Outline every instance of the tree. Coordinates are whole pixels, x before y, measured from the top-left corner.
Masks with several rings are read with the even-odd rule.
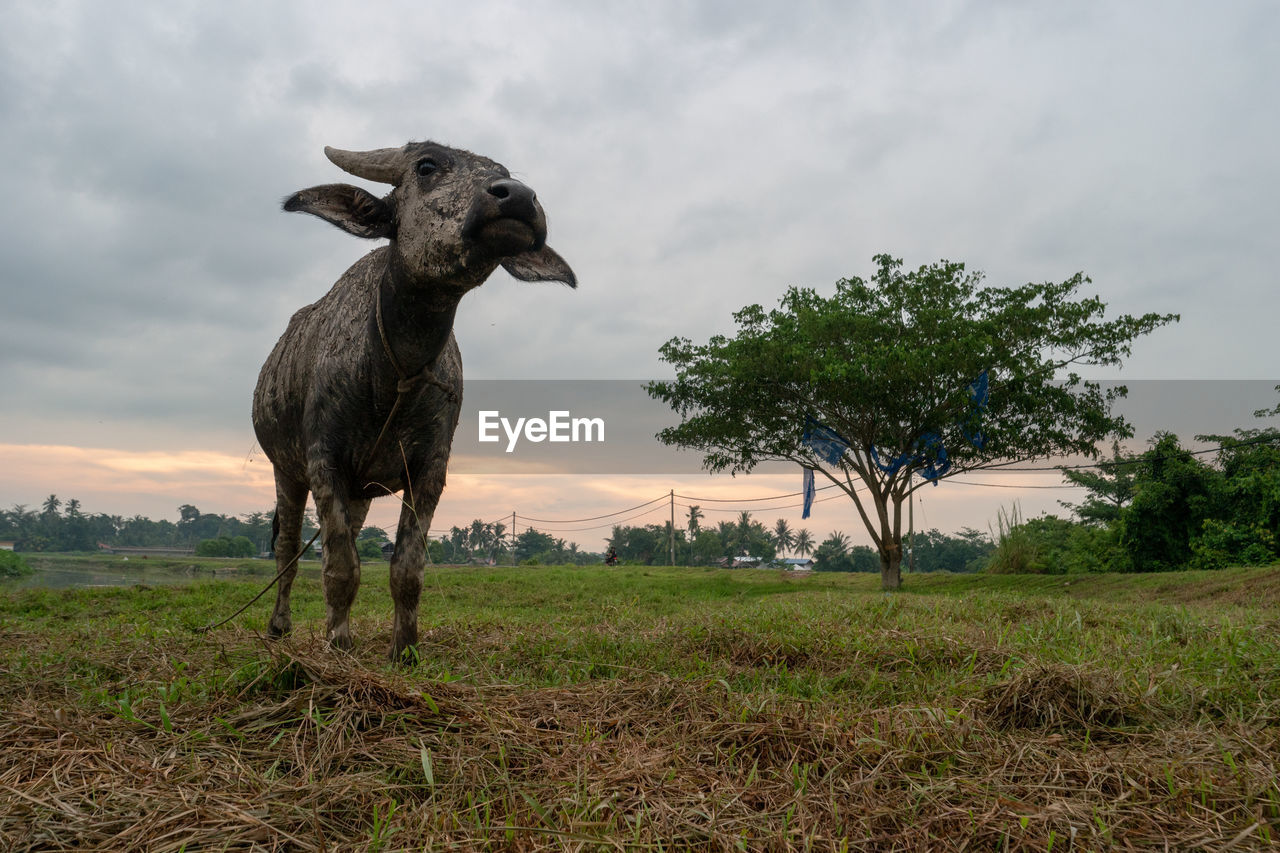
[[[90,551],[95,549],[94,523],[82,513],[80,500],[73,498],[66,501],[58,540],[55,547],[59,550]]]
[[[387,543],[391,541],[389,536],[384,529],[376,526],[366,526],[362,528],[357,537],[357,541],[372,541],[379,544]]]
[[[448,541],[450,549],[448,559],[454,563],[465,562],[469,559],[468,530],[453,525],[450,530]]]
[[[506,528],[505,524],[501,522],[492,522],[488,524],[489,533],[487,543],[487,554],[490,562],[497,562],[501,556],[508,551]]]
[[[785,519],[780,518],[775,521],[773,536],[773,540],[780,553],[790,552],[795,542],[795,534],[792,532],[788,523]]]
[[[725,556],[725,546],[717,530],[703,528],[699,531],[695,539],[691,544],[692,562],[696,565],[706,565],[711,564]]]
[[[994,547],[984,534],[971,528],[964,528],[956,535],[945,534],[936,529],[916,532],[913,544],[916,560],[916,570],[922,572],[946,571],[951,572],[970,572],[979,570]]]
[[[1215,435],[1198,435],[1197,440],[1215,442],[1220,448],[1216,462],[1224,477],[1223,501],[1219,508],[1223,523],[1232,529],[1222,531],[1225,535],[1265,541],[1269,533],[1273,543],[1275,535],[1280,532],[1280,431],[1275,428],[1260,429],[1236,429],[1233,436]],[[1270,562],[1276,555],[1273,544],[1272,554],[1264,558],[1255,548],[1247,559],[1242,552],[1238,559],[1228,556],[1223,564]],[[1259,415],[1275,414],[1263,410]]]
[[[849,537],[841,531],[835,531],[816,548],[815,555],[815,570],[827,572],[869,572],[876,571],[878,567],[878,558],[872,549],[864,545],[851,545]]]
[[[255,545],[246,536],[224,537],[201,540],[196,547],[195,551],[198,556],[243,558],[252,556],[255,552]]]
[[[51,494],[43,503],[39,522],[38,533],[29,538],[29,550],[58,550],[58,542],[61,537],[62,519],[58,512],[63,503],[55,494]]]
[[[1001,464],[1069,455],[1096,457],[1098,441],[1132,434],[1127,422],[1111,413],[1111,403],[1126,393],[1123,386],[1106,392],[1074,371],[1081,366],[1119,366],[1136,338],[1177,319],[1176,315],[1123,316],[1104,321],[1105,305],[1098,297],[1075,298],[1089,280],[1080,273],[1060,283],[1029,284],[1012,288],[980,287],[982,275],[945,261],[904,274],[901,261],[878,254],[877,271],[869,282],[857,277],[839,281],[831,298],[805,288],[789,288],[774,311],[753,304],[735,313],[737,336],[715,335],[704,345],[677,336],[661,347],[661,358],[675,367],[676,379],[648,383],[648,394],[671,405],[683,420],[658,434],[663,443],[704,452],[703,466],[711,471],[749,472],[762,462],[785,461],[813,468],[851,498],[879,553],[883,588],[896,590],[901,584],[903,505],[915,489],[949,476]],[[803,441],[807,418],[810,442]]]
[[[474,519],[470,527],[468,535],[468,543],[473,557],[477,552],[486,553],[491,532],[491,530],[487,524],[480,519]]]
[[[550,563],[561,562],[556,558],[557,544],[563,545],[563,541],[556,539],[551,535],[530,527],[516,536],[515,555],[517,561],[523,564],[527,561],[536,561],[540,563]]]
[[[831,552],[842,555],[847,552],[851,544],[850,538],[844,533],[840,531],[833,531],[828,537],[819,547],[827,549]]]
[[[1118,442],[1113,442],[1111,459],[1100,462],[1094,470],[1062,468],[1063,475],[1069,482],[1085,487],[1090,495],[1083,503],[1076,505],[1063,501],[1058,502],[1063,506],[1073,511],[1083,522],[1109,524],[1118,519],[1122,509],[1132,501],[1135,490],[1136,455],[1123,453]]]
[[[1140,572],[1167,571],[1184,568],[1192,556],[1191,542],[1202,529],[1205,521],[1213,518],[1221,504],[1223,479],[1220,473],[1180,446],[1176,435],[1160,432],[1152,439],[1152,448],[1143,454],[1136,475],[1135,498],[1120,516],[1120,544],[1127,554],[1132,570]]]
[[[668,548],[668,536],[666,528],[656,524],[650,524],[642,527],[615,525],[607,542],[608,547],[613,548],[622,562],[650,565],[658,558],[658,562],[664,563]]]
[[[689,508],[687,529],[688,529],[690,541],[696,540],[701,529],[700,522],[704,515],[699,505],[690,505]]]
[[[811,534],[807,529],[802,528],[795,533],[793,545],[793,552],[801,557],[806,557],[812,552],[814,545]]]

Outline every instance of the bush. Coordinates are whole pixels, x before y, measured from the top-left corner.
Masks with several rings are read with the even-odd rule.
[[[1246,525],[1209,519],[1204,521],[1200,534],[1190,542],[1192,557],[1189,566],[1194,569],[1218,569],[1230,566],[1246,565],[1259,566],[1272,564],[1276,559],[1276,545],[1274,533],[1259,524]]]
[[[1176,436],[1160,433],[1151,450],[1144,453],[1137,473],[1134,499],[1120,514],[1120,541],[1134,572],[1158,572],[1185,569],[1192,558],[1191,541],[1202,531],[1205,520],[1215,517],[1223,508],[1224,475],[1179,446]]]
[[[915,555],[915,570],[921,572],[967,572],[980,571],[994,547],[988,538],[975,530],[964,528],[957,535],[945,534],[935,529],[915,533],[911,545]],[[910,562],[904,559],[904,567]]]
[[[1079,523],[1051,515],[1047,515],[1023,521],[1016,507],[1012,512],[999,514],[995,549],[988,561],[985,570],[992,573],[1021,573],[1054,574],[1127,571],[1128,562],[1117,531],[1112,528]]]
[[[1025,533],[1036,546],[1036,567],[1033,572],[1049,574],[1125,571],[1128,564],[1125,554],[1120,545],[1118,532],[1113,528],[1073,522],[1050,514],[1026,521],[1023,526]]]
[[[196,555],[204,557],[221,557],[242,558],[254,556],[256,550],[251,540],[244,536],[238,536],[234,538],[224,537],[203,540],[196,546]]]
[[[866,545],[856,545],[843,552],[824,544],[814,554],[815,570],[822,572],[865,572],[876,573],[880,571],[879,556],[875,550]]]
[[[0,577],[10,578],[26,576],[33,572],[21,555],[7,550],[0,550]]]
[[[996,547],[987,561],[985,572],[1005,574],[1043,573],[1044,569],[1040,561],[1040,546],[1023,522],[1019,506],[1015,504],[1009,512],[999,509],[997,517],[997,531],[993,531],[992,537]]]

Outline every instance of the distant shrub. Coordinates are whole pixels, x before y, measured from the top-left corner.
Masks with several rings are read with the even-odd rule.
[[[203,540],[196,546],[196,555],[204,557],[224,557],[241,558],[254,556],[256,550],[251,540],[244,536],[231,537],[224,537]]]
[[[1023,521],[1016,507],[1007,514],[1001,509],[997,521],[998,529],[992,533],[995,547],[983,570],[992,573],[1011,573],[1058,574],[1112,572],[1128,571],[1129,562],[1115,528],[1081,523],[1049,515]]]
[[[880,562],[877,552],[868,546],[856,544],[843,553],[820,547],[815,555],[815,570],[825,572],[880,572]]]
[[[991,532],[995,547],[988,560],[985,571],[992,573],[1010,574],[1041,573],[1045,570],[1039,560],[1040,550],[1037,542],[1023,522],[1019,506],[1015,504],[1007,513],[1002,507],[997,514],[997,529]]]
[[[1248,525],[1208,519],[1203,522],[1201,533],[1191,541],[1192,558],[1189,566],[1194,569],[1218,569],[1230,566],[1266,566],[1276,561],[1276,543],[1274,534],[1260,524]]]
[[[12,578],[26,576],[33,572],[22,556],[14,552],[6,550],[0,550],[0,577]]]

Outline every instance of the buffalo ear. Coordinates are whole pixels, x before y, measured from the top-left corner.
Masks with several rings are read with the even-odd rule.
[[[316,216],[355,236],[372,239],[392,237],[395,229],[394,209],[388,201],[375,196],[363,189],[348,184],[328,184],[297,191],[283,202],[283,210],[290,212],[305,212]]]
[[[545,245],[542,248],[525,252],[503,259],[500,265],[510,274],[521,281],[559,281],[573,288],[577,286],[576,277],[566,261],[553,250]]]

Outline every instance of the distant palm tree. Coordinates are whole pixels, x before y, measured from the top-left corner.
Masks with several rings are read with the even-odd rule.
[[[722,520],[717,523],[717,531],[725,556],[736,555],[739,541],[738,528],[734,523]]]
[[[787,521],[780,517],[775,523],[773,537],[773,542],[780,552],[784,553],[790,551],[795,543],[795,535],[791,530]]]
[[[487,524],[480,519],[474,519],[470,527],[468,538],[468,543],[470,552],[469,556],[473,557],[480,553],[484,553],[488,543],[490,530]]]
[[[826,547],[838,555],[843,555],[847,553],[850,545],[850,540],[848,536],[842,532],[838,531],[833,531],[829,537],[823,541],[821,547]]]
[[[691,541],[696,539],[697,535],[700,530],[700,520],[705,516],[698,505],[690,505],[688,515],[688,528]]]
[[[450,528],[449,542],[451,547],[450,554],[450,559],[456,563],[466,561],[469,554],[469,533],[467,529],[454,526]]]
[[[793,552],[801,557],[806,557],[813,551],[814,543],[811,534],[807,529],[802,528],[794,533],[793,547]]]
[[[496,560],[497,554],[502,548],[504,544],[504,537],[506,530],[505,524],[501,522],[494,522],[488,525],[489,532],[487,540],[488,551],[490,560]]]

